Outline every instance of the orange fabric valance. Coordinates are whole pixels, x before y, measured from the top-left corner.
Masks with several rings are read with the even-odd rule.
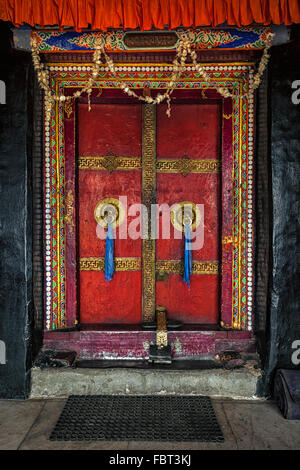
[[[266,25],[271,23],[288,25],[292,23],[300,23],[300,0],[0,0],[0,19],[11,22],[17,26],[24,24],[45,26],[56,25],[60,27],[68,26],[78,30],[85,28],[104,30],[111,28],[136,29],[149,30],[153,27],[163,29],[167,26],[171,29],[181,26],[187,27],[206,26],[216,26],[226,22],[230,25],[245,26],[254,23],[260,23]]]

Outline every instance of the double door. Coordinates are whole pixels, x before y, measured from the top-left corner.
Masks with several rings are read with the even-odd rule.
[[[94,103],[90,112],[84,103],[78,104],[78,143],[77,147],[78,191],[78,237],[79,295],[80,324],[138,324],[153,320],[157,304],[166,307],[168,318],[180,321],[185,324],[217,324],[219,319],[220,287],[220,234],[221,212],[220,202],[221,166],[221,111],[218,101],[181,98],[179,92],[172,104],[171,117],[166,116],[166,107],[163,103],[158,106],[122,101],[113,98],[109,101]],[[187,203],[192,221],[192,229],[196,233],[192,252],[193,266],[190,287],[183,280],[184,238],[184,227],[180,218],[180,210]],[[105,281],[105,261],[106,230],[103,216],[110,205],[115,206],[114,233],[114,257],[115,271],[111,281]],[[169,230],[167,213],[170,207]],[[146,237],[144,225],[149,225]]]

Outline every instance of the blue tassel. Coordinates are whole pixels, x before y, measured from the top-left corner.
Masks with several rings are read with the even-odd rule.
[[[184,269],[183,280],[190,288],[190,277],[192,273],[192,251],[190,246],[189,246],[191,242],[191,232],[189,226],[185,225],[185,235],[184,256]]]
[[[108,222],[107,229],[106,247],[105,250],[105,281],[111,281],[113,277],[115,268],[114,267],[114,247],[113,230],[110,222]]]

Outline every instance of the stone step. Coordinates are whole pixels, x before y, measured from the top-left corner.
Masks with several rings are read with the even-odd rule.
[[[256,392],[256,388],[259,371],[245,367],[232,370],[221,369],[187,370],[156,370],[116,368],[110,369],[90,369],[54,368],[48,369],[32,368],[31,373],[32,385],[31,398],[44,397],[66,397],[72,394],[112,394],[145,395],[176,394],[181,395],[208,395],[214,397],[226,397],[238,399],[254,399]]]

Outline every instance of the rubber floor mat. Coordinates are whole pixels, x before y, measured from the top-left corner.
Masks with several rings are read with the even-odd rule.
[[[62,441],[88,441],[97,440],[120,441],[187,441],[210,442],[220,442],[224,441],[210,398],[203,396],[127,396],[105,395],[74,395],[69,397],[51,435],[49,440]]]

